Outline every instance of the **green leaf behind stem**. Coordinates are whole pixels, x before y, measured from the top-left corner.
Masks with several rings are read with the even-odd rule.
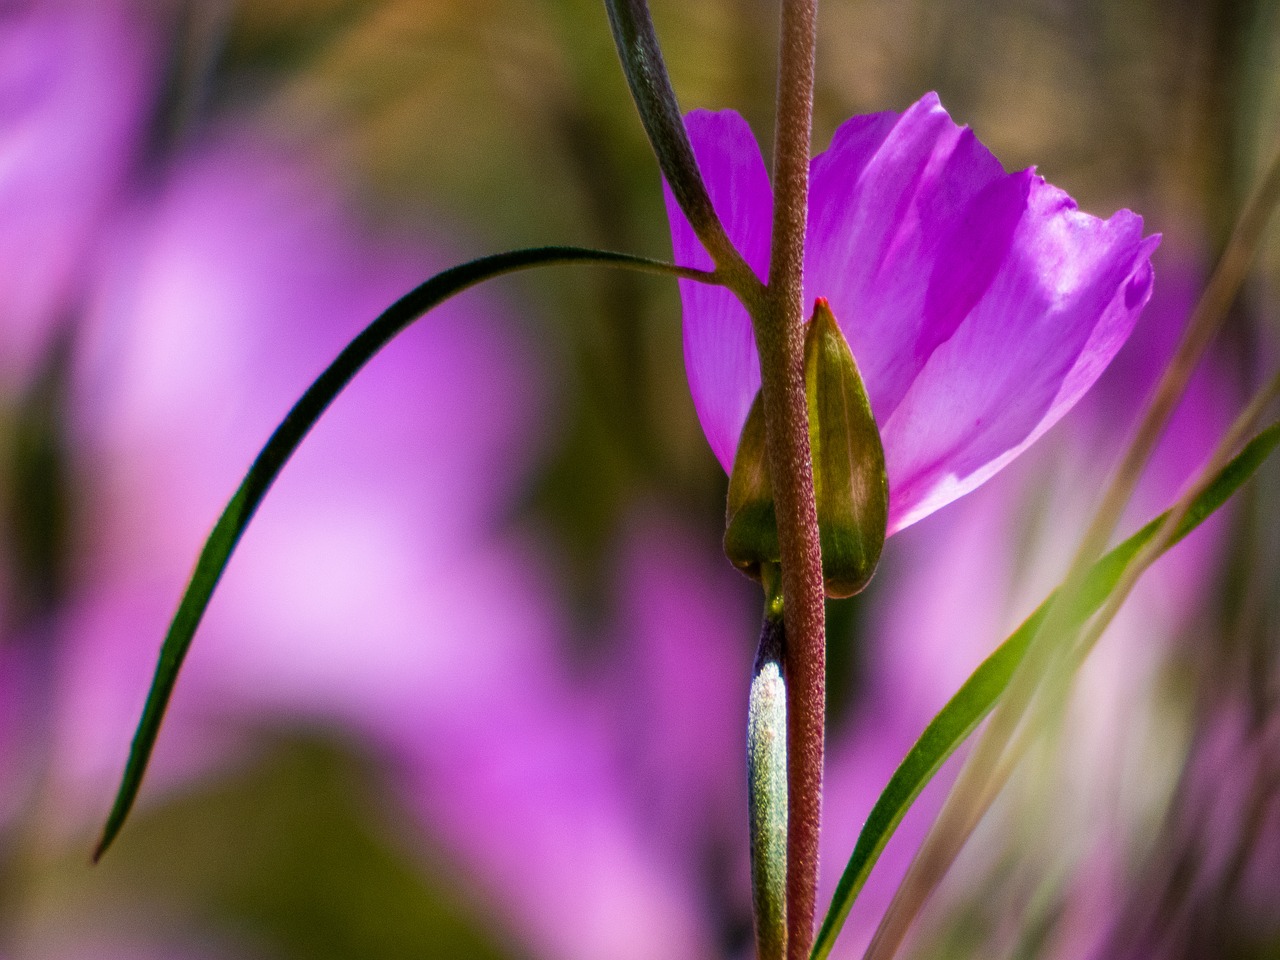
[[[494,277],[535,267],[575,263],[616,266],[710,282],[711,274],[624,254],[571,247],[541,247],[496,254],[458,265],[435,275],[395,302],[352,340],[297,401],[260,452],[206,540],[163,644],[154,676],[133,741],[123,777],[94,856],[95,862],[103,855],[120,830],[136,798],[183,661],[213,593],[243,533],[280,471],[330,404],[373,356],[426,312],[460,292]]]
[[[827,958],[853,904],[884,847],[919,794],[954,751],[983,720],[1006,687],[1056,595],[1056,590],[981,664],[929,724],[898,767],[869,814],[825,916],[811,954],[812,960]],[[1280,422],[1261,432],[1220,472],[1194,502],[1169,546],[1176,544],[1226,502],[1280,444]],[[1101,607],[1139,550],[1155,536],[1169,514],[1163,513],[1098,560],[1089,572],[1071,613],[1071,623],[1081,624]]]

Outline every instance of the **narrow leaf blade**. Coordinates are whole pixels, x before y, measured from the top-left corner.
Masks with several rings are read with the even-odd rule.
[[[139,724],[135,732],[123,777],[92,859],[100,860],[119,832],[135,802],[183,661],[214,591],[242,535],[277,476],[325,410],[372,357],[417,319],[449,298],[484,281],[513,272],[557,264],[588,263],[623,267],[705,281],[710,275],[631,255],[571,247],[540,247],[507,252],[477,259],[440,272],[402,297],[359,333],[303,394],[263,447],[208,537],[165,638]]]

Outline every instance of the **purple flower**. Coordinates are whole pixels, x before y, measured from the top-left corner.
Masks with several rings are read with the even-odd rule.
[[[1152,288],[1151,256],[1159,237],[1142,237],[1142,218],[1124,209],[1105,222],[1078,211],[1071,198],[1028,170],[1009,175],[967,127],[956,126],[931,93],[902,114],[886,113],[852,118],[837,131],[829,150],[811,161],[811,217],[806,246],[806,295],[827,297],[858,361],[883,438],[890,486],[889,533],[896,532],[983,483],[1056,422],[1090,386],[1126,339]],[[692,394],[705,434],[724,469],[730,470],[740,431],[760,380],[751,326],[745,310],[728,290],[682,281],[685,361]],[[772,194],[760,153],[746,122],[734,112],[689,114],[689,134],[711,196],[728,232],[758,276],[767,276]],[[676,262],[705,268],[712,265],[667,190]]]

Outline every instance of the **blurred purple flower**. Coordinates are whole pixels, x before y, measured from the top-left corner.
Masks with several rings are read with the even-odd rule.
[[[607,956],[631,960],[690,960],[724,954],[726,939],[749,923],[744,780],[741,737],[751,624],[745,581],[671,521],[649,518],[632,523],[616,563],[617,615],[604,631],[593,669],[571,661],[565,648],[566,629],[534,641],[538,667],[517,680],[499,678],[477,709],[457,713],[446,727],[413,721],[401,738],[423,820],[509,912],[522,939],[541,956],[578,960]]]
[[[173,703],[142,804],[242,756],[243,733],[266,719],[339,723],[389,755],[433,849],[446,851],[495,926],[547,957],[694,958],[710,954],[720,936],[707,905],[725,871],[746,895],[740,819],[738,642],[752,627],[735,601],[740,578],[710,557],[692,559],[677,531],[638,533],[621,578],[649,595],[624,595],[635,616],[618,629],[619,650],[590,681],[565,659],[566,636],[540,552],[501,523],[537,448],[547,402],[536,359],[506,307],[474,291],[436,312],[377,358],[309,436],[246,536],[209,612]],[[14,275],[0,291],[0,308],[56,320],[64,309],[79,313],[72,430],[81,507],[74,587],[58,617],[49,786],[61,833],[97,822],[115,785],[168,619],[207,528],[271,428],[339,347],[390,300],[450,260],[419,237],[369,229],[326,181],[252,129],[193,134],[190,148],[157,167],[145,190],[126,180],[127,159],[138,146],[147,71],[132,51],[145,33],[122,6],[36,5],[80,17],[66,33],[74,58],[35,44],[22,55],[53,90],[73,90],[38,122],[69,191],[48,212],[68,211],[48,280]],[[23,167],[23,185],[2,197],[38,201],[10,222],[38,220],[44,195],[35,169]],[[3,251],[19,256],[20,242],[5,235]],[[671,723],[664,736],[640,736],[646,728]],[[47,334],[33,327],[33,354]],[[85,145],[104,130],[102,150]],[[118,90],[116,72],[135,86]]]
[[[119,0],[69,0],[58,2],[4,4],[0,14],[0,381],[23,383],[48,342],[53,325],[67,320],[84,292],[88,263],[97,244],[99,229],[144,142],[145,123],[157,88],[156,44],[142,12]]]
[[[99,707],[111,721],[70,725],[72,767],[102,789],[116,773],[168,617],[207,529],[271,429],[340,347],[395,297],[446,263],[421,238],[370,233],[325,182],[251,132],[207,143],[175,161],[165,183],[119,218],[88,309],[77,376],[77,448],[83,475],[93,478],[88,518],[94,537],[80,566],[83,586],[66,655],[66,698],[82,714]],[[183,684],[192,704],[220,702],[358,720],[356,705],[376,699],[385,712],[423,698],[447,714],[493,671],[508,676],[512,640],[544,620],[521,548],[496,526],[536,439],[541,398],[530,355],[506,311],[484,295],[471,294],[441,309],[374,360],[309,436],[250,529],[212,606]],[[160,743],[160,767],[190,751]],[[485,600],[496,586],[504,592],[501,606]],[[481,621],[469,615],[479,604],[489,612]]]
[[[1122,345],[1151,292],[1150,258],[1159,237],[1142,238],[1142,218],[1124,209],[1105,222],[1079,212],[1071,198],[1028,170],[1009,175],[967,127],[958,127],[930,93],[902,114],[886,113],[852,118],[837,131],[829,150],[813,159],[805,269],[806,297],[826,296],[858,360],[883,438],[890,484],[889,533],[894,533],[978,486],[1014,458],[1075,404]],[[681,281],[686,369],[698,416],[714,452],[727,472],[760,377],[750,321],[736,297],[722,288]],[[760,153],[747,123],[733,111],[695,112],[687,118],[691,140],[709,191],[730,236],[758,275],[767,277],[773,196]],[[712,264],[667,190],[676,262],[709,268]]]
[[[1252,650],[1242,656],[1214,648],[1199,660],[1210,696],[1201,697],[1196,725],[1171,806],[1140,875],[1123,897],[1114,897],[1103,914],[1110,919],[1103,936],[1095,929],[1081,942],[1094,945],[1090,960],[1174,960],[1211,955],[1271,956],[1280,940],[1280,919],[1275,908],[1280,890],[1280,806],[1275,801],[1280,778],[1280,723],[1257,708]]]
[[[433,845],[447,852],[495,925],[547,957],[697,958],[712,951],[701,856],[715,858],[700,834],[723,839],[742,802],[737,737],[742,707],[733,661],[752,624],[737,617],[739,576],[717,563],[685,560],[678,533],[646,539],[641,558],[625,560],[630,616],[615,659],[592,681],[566,661],[566,636],[538,548],[499,524],[537,446],[546,402],[535,359],[506,309],[475,291],[441,309],[382,353],[327,414],[281,477],[229,568],[183,674],[143,802],[235,756],[248,718],[337,722],[392,758],[406,799]],[[92,541],[81,564],[82,589],[67,620],[58,715],[61,798],[85,819],[100,815],[120,768],[168,616],[208,525],[273,424],[337,349],[392,298],[443,264],[421,239],[370,234],[321,180],[243,132],[207,143],[175,161],[162,186],[119,217],[89,305],[77,374],[79,455],[89,494]],[[640,736],[677,716],[683,735]]]
[[[13,419],[23,417],[37,373],[48,365],[59,334],[71,332],[91,280],[102,226],[125,191],[140,155],[155,99],[159,57],[153,22],[127,0],[62,0],[58,2],[0,3],[0,415],[5,419],[4,443],[13,444]],[[8,824],[29,800],[46,748],[50,651],[56,630],[49,620],[47,583],[32,584],[48,572],[25,569],[23,551],[15,547],[12,527],[6,524],[7,539],[0,555],[0,825]],[[0,512],[30,509],[26,503],[0,505]],[[13,477],[8,477],[5,496],[14,496]]]

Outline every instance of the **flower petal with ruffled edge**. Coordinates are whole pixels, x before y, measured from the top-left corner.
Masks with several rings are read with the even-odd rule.
[[[968,127],[957,126],[931,93],[901,114],[887,113],[852,118],[837,131],[830,149],[812,161],[811,211],[806,248],[806,297],[826,296],[858,360],[884,441],[890,487],[889,533],[898,531],[983,483],[1056,422],[1086,391],[1126,340],[1153,285],[1150,258],[1160,238],[1142,236],[1142,218],[1124,209],[1105,221],[1078,211],[1073,200],[1030,170],[1008,174]],[[686,366],[696,409],[714,453],[728,471],[749,403],[759,385],[758,361],[747,313],[726,290],[681,282]],[[694,149],[717,211],[753,269],[765,274],[773,198],[758,148],[745,121],[732,111],[690,113],[687,122]],[[682,264],[706,267],[711,263],[667,192],[676,258]]]

